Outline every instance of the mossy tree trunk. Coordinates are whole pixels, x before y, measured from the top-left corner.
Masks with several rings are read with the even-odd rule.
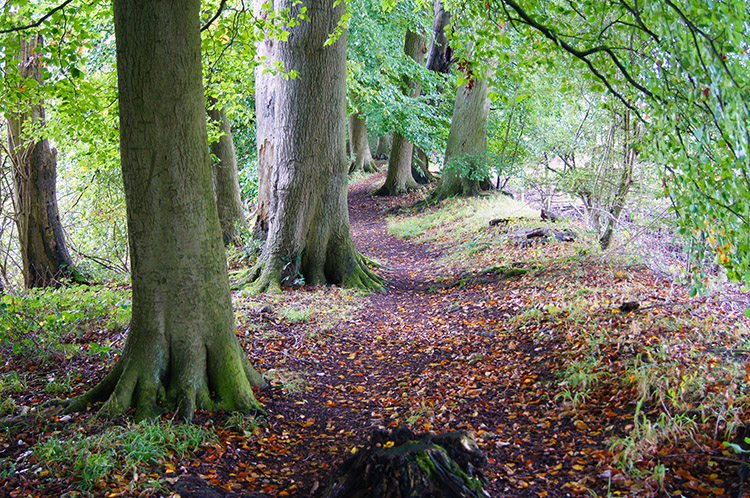
[[[211,152],[216,158],[213,164],[213,182],[217,207],[224,242],[225,246],[232,244],[236,245],[240,243],[238,227],[247,225],[247,220],[244,213],[240,192],[238,168],[235,149],[229,120],[223,108],[218,107],[214,100],[208,111],[209,118],[215,122],[219,129],[221,135],[218,141],[211,143],[210,148]]]
[[[259,41],[256,45],[257,58],[262,62],[255,67],[255,100],[256,122],[256,137],[258,165],[258,193],[254,218],[253,237],[258,240],[265,241],[268,235],[273,198],[272,191],[272,172],[274,161],[274,125],[276,105],[275,95],[277,82],[279,78],[272,70],[276,40],[267,33],[257,33]],[[266,19],[268,15],[264,5],[274,11],[274,2],[266,0],[254,0],[253,4],[254,16],[259,19]]]
[[[38,134],[45,127],[45,115],[43,104],[37,100],[21,103],[18,113],[9,113],[7,117],[9,150],[13,178],[15,218],[19,236],[19,249],[21,255],[25,288],[57,285],[67,280],[83,280],[74,266],[66,244],[60,219],[56,195],[56,151],[50,147],[49,141],[45,138],[28,138],[28,133]],[[42,38],[38,37],[31,40],[21,40],[18,57],[20,76],[42,82],[39,69],[40,61],[38,54],[42,52]]]
[[[396,195],[415,189],[418,185],[412,174],[412,161],[414,146],[398,130],[393,133],[385,184],[375,191],[375,195],[391,196]],[[407,56],[412,58],[419,65],[423,65],[426,49],[426,41],[422,36],[408,28],[406,32],[404,50]],[[406,93],[412,97],[418,97],[421,93],[421,85],[417,82],[407,78],[406,85]]]
[[[190,419],[195,409],[248,411],[260,408],[251,388],[263,381],[250,364],[236,337],[221,230],[212,188],[201,70],[199,19],[200,0],[162,0],[154,2],[135,0],[114,0],[120,116],[121,159],[126,198],[130,247],[132,256],[132,316],[129,333],[122,355],[108,375],[94,388],[69,403],[69,410],[83,409],[88,402],[105,401],[102,412],[109,415],[119,415],[134,406],[136,419],[154,416],[165,408],[178,410],[182,417]]]
[[[349,135],[353,150],[354,158],[349,168],[349,172],[362,171],[372,173],[377,171],[370,148],[365,117],[358,113],[352,113],[349,117]]]
[[[334,32],[345,10],[344,3],[334,5],[326,0],[311,0],[304,3],[310,20],[289,28],[288,41],[276,43],[275,56],[288,71],[297,71],[297,78],[279,79],[276,84],[271,182],[272,199],[268,235],[258,263],[247,277],[257,291],[279,291],[282,284],[290,284],[302,277],[307,284],[337,284],[345,286],[376,289],[381,288],[381,280],[367,268],[366,261],[355,248],[351,236],[347,203],[348,163],[345,152],[346,100],[346,32],[330,45],[324,45],[330,34]],[[279,11],[288,8],[295,17],[303,6],[291,0],[277,2]]]
[[[436,188],[430,197],[430,202],[437,202],[448,197],[477,195],[488,178],[478,178],[475,172],[483,166],[477,163],[486,159],[487,145],[487,133],[486,129],[489,115],[490,102],[488,98],[488,79],[493,71],[489,71],[484,77],[472,80],[458,87],[444,159],[443,174]]]

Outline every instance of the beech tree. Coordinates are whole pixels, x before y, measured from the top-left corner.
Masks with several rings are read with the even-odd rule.
[[[104,379],[93,389],[69,402],[68,410],[84,409],[89,402],[105,401],[102,412],[109,415],[119,415],[133,405],[136,419],[156,415],[162,408],[177,409],[183,418],[191,418],[195,409],[247,411],[260,408],[251,387],[264,383],[243,352],[236,337],[221,230],[212,188],[201,67],[199,21],[200,0],[161,0],[149,3],[138,0],[114,0],[120,122],[122,171],[125,187],[132,266],[132,315],[130,330],[122,355]]]
[[[59,214],[56,191],[57,150],[52,149],[45,135],[45,111],[40,97],[33,94],[28,98],[23,97],[27,86],[31,89],[42,84],[40,69],[40,55],[42,48],[42,39],[40,35],[29,40],[20,39],[17,60],[18,77],[22,84],[14,110],[7,114],[8,130],[8,154],[11,160],[14,192],[15,219],[18,233],[24,283],[26,288],[57,285],[66,280],[83,280],[74,265],[68,250]]]
[[[290,18],[307,17],[309,21],[289,23],[287,40],[275,42],[274,58],[295,77],[277,78],[274,87],[273,133],[265,136],[273,148],[270,172],[271,203],[267,237],[257,264],[249,273],[248,282],[253,282],[256,291],[278,291],[280,286],[301,279],[310,284],[338,284],[344,286],[377,289],[382,288],[381,279],[367,268],[367,261],[355,248],[351,237],[347,204],[348,165],[345,150],[346,98],[346,32],[341,22],[345,9],[344,3],[333,4],[324,0],[312,0],[304,6],[291,0],[285,0],[274,6],[278,11],[289,12]]]
[[[256,51],[259,62],[254,69],[255,80],[256,145],[258,165],[258,193],[254,218],[254,226],[253,237],[258,240],[265,241],[268,234],[268,229],[270,221],[272,197],[271,184],[271,177],[274,160],[274,147],[273,130],[276,104],[275,96],[277,75],[272,71],[272,64],[275,60],[274,53],[276,42],[275,38],[269,30],[271,24],[265,23],[258,27],[258,40],[256,44]],[[274,15],[273,2],[267,2],[263,0],[253,0],[253,13],[256,18],[266,20]]]
[[[485,164],[487,149],[487,125],[489,116],[490,102],[488,95],[488,82],[493,70],[489,69],[486,74],[468,79],[457,90],[452,121],[444,158],[443,176],[430,197],[432,203],[448,197],[459,195],[467,196],[477,194],[488,181],[488,169]]]
[[[412,174],[412,161],[414,146],[400,131],[394,131],[392,140],[387,173],[385,182],[374,194],[379,195],[395,195],[417,188],[417,183]],[[419,65],[423,65],[426,49],[426,40],[413,30],[407,30],[405,35],[404,52]],[[413,97],[419,96],[421,92],[421,83],[410,78],[406,78],[406,93]]]
[[[350,166],[349,171],[351,173],[355,171],[364,171],[370,173],[377,171],[369,144],[366,122],[366,118],[360,112],[356,112],[349,115],[349,133],[350,141],[354,158]]]
[[[210,144],[211,153],[216,157],[212,169],[215,194],[218,213],[225,246],[239,243],[238,226],[247,226],[247,222],[244,212],[240,192],[237,160],[232,135],[230,122],[223,107],[219,107],[215,100],[209,104],[208,115],[218,128],[220,135],[218,139]]]

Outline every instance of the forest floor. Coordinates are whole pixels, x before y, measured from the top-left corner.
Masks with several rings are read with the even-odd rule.
[[[584,240],[520,246],[508,243],[508,227],[483,226],[470,234],[462,218],[443,218],[411,239],[395,237],[388,224],[409,223],[416,213],[389,214],[392,207],[408,205],[425,195],[419,192],[397,198],[372,197],[370,193],[384,178],[375,174],[356,183],[350,188],[350,217],[355,243],[362,253],[382,264],[376,271],[387,280],[387,292],[367,295],[338,288],[297,288],[278,296],[236,294],[238,336],[254,364],[272,380],[272,387],[257,394],[268,415],[255,420],[200,413],[196,421],[215,435],[195,450],[108,475],[88,490],[81,490],[74,465],[50,464],[33,447],[45,439],[103,432],[103,423],[87,414],[7,428],[0,439],[0,458],[13,463],[13,473],[0,465],[0,496],[169,496],[176,489],[189,496],[187,483],[205,483],[204,496],[313,496],[323,490],[342,461],[364,446],[375,429],[408,425],[413,431],[470,431],[489,460],[484,470],[490,496],[736,496],[742,491],[738,476],[738,457],[723,444],[747,418],[750,357],[746,339],[746,295],[719,293],[711,297],[690,297],[687,288],[664,280],[637,262],[603,256]],[[77,391],[99,379],[110,363],[92,359],[34,366],[41,380],[73,367],[84,370]],[[18,406],[34,405],[52,397],[29,380],[27,389],[14,395]],[[638,301],[637,310],[628,312],[618,309],[625,302]],[[30,368],[10,358],[2,368]],[[527,226],[540,226],[541,220],[526,220]]]

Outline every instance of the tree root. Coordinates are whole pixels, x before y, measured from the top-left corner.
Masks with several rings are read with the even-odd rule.
[[[372,195],[377,196],[384,196],[382,197],[395,196],[407,193],[416,190],[421,187],[414,181],[408,181],[403,186],[395,183],[391,184],[387,182],[379,188],[373,191]]]
[[[314,285],[337,284],[347,288],[354,288],[378,292],[385,292],[385,280],[372,271],[369,267],[378,267],[383,265],[362,255],[353,248],[354,254],[354,263],[341,282],[328,282],[322,270],[306,275],[307,283]],[[247,271],[237,283],[233,285],[233,289],[249,289],[252,294],[267,293],[278,294],[282,292],[283,272],[278,268],[279,264],[273,265],[272,258],[268,258],[263,261],[259,261],[254,267]]]
[[[342,283],[343,287],[355,288],[377,292],[385,292],[385,280],[368,268],[369,259],[357,253],[357,257],[358,265]]]
[[[126,347],[125,352],[105,378],[87,392],[68,400],[55,400],[49,404],[64,407],[64,412],[69,413],[85,411],[91,405],[102,403],[98,414],[108,419],[126,414],[130,408],[135,408],[134,419],[138,421],[156,417],[166,411],[176,411],[182,419],[191,420],[196,409],[212,411],[221,410],[232,412],[236,411],[248,413],[264,412],[262,406],[254,397],[252,386],[264,387],[268,385],[241,352],[241,348],[232,355],[232,349],[219,355],[214,362],[206,361],[205,371],[193,370],[194,365],[189,365],[188,372],[183,369],[162,373],[147,361],[141,361]],[[172,383],[167,386],[162,379],[171,379]],[[210,389],[216,392],[211,396]]]

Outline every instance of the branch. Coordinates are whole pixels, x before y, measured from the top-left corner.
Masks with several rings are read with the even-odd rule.
[[[226,0],[221,0],[220,4],[216,12],[213,17],[208,20],[201,28],[200,30],[201,32],[206,30],[220,15],[224,9],[226,4]]]
[[[586,64],[591,72],[603,83],[609,92],[619,100],[636,115],[639,120],[645,122],[638,109],[613,87],[610,82],[595,66],[588,56],[599,53],[606,53],[628,83],[648,97],[659,101],[655,95],[642,85],[636,82],[609,46],[600,46],[581,51],[570,45],[559,37],[554,30],[541,24],[527,13],[513,0],[501,0],[503,5],[508,5],[521,17],[520,21],[535,29],[566,51]]]
[[[64,0],[66,1],[52,9],[46,14],[35,22],[28,25],[15,27],[3,30],[0,30],[0,34],[4,34],[21,31],[28,29],[34,28],[39,26],[45,21],[51,17],[55,13],[63,9],[68,5],[74,1],[72,0]]]

